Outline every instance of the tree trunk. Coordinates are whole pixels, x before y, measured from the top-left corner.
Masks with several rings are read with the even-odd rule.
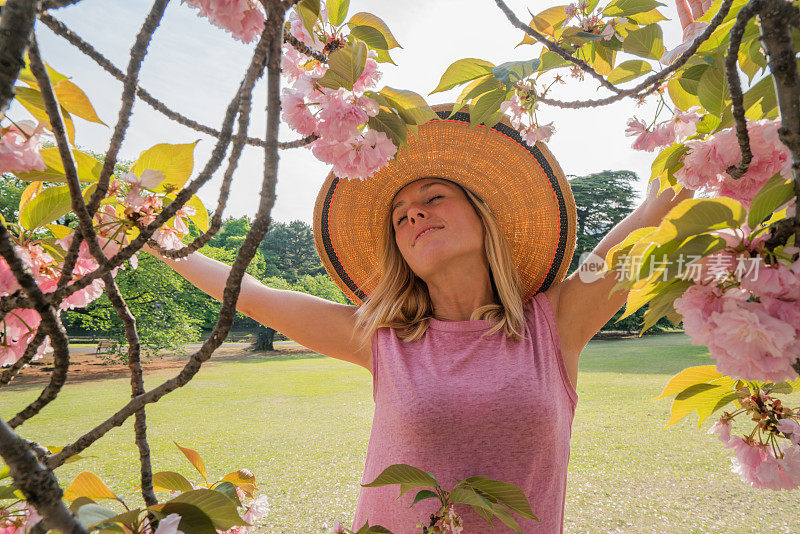
[[[260,325],[256,333],[256,339],[251,348],[255,351],[274,351],[273,343],[276,330],[271,328]]]

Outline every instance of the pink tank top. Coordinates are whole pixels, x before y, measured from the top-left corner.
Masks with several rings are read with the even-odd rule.
[[[371,482],[389,465],[403,462],[433,473],[443,488],[449,492],[458,480],[478,474],[517,485],[524,491],[539,522],[513,514],[523,533],[563,533],[563,516],[572,423],[578,398],[563,362],[553,308],[544,293],[538,293],[524,303],[527,339],[518,342],[506,337],[502,330],[482,339],[480,335],[492,327],[491,321],[443,321],[431,318],[429,328],[419,341],[408,343],[399,339],[391,328],[380,327],[372,337],[374,415],[361,484]],[[417,490],[410,490],[398,499],[399,485],[361,488],[351,529],[355,531],[369,519],[370,525],[380,524],[395,534],[408,534],[420,532],[415,526],[419,521],[428,526],[430,514],[438,510],[438,499],[423,500],[410,507]],[[495,517],[494,529],[467,504],[454,505],[463,520],[464,534],[515,532]]]

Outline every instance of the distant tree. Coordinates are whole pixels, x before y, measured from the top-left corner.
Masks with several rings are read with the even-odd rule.
[[[294,284],[303,275],[315,276],[326,273],[317,253],[314,241],[313,230],[310,225],[300,220],[295,220],[288,224],[274,221],[260,246],[267,265],[264,276],[279,276]]]
[[[0,212],[6,221],[13,222],[17,221],[19,213],[18,209],[22,193],[29,183],[19,179],[11,173],[3,173],[0,177]]]
[[[632,171],[611,171],[607,170],[585,176],[576,176],[569,181],[576,202],[577,218],[577,244],[569,269],[569,275],[578,268],[581,254],[592,251],[614,226],[634,210],[637,204],[637,193],[633,185],[638,181],[638,176]],[[645,305],[618,323],[615,322],[626,312],[624,307],[620,310],[602,327],[600,331],[624,331],[629,333],[638,332],[643,324],[643,317],[649,306]],[[673,326],[667,318],[662,318],[645,333],[658,332]]]
[[[592,251],[612,228],[635,209],[637,193],[633,185],[638,181],[638,176],[632,171],[606,171],[575,177],[569,181],[575,200],[577,212],[577,240],[576,249],[569,270],[571,274],[578,266],[581,253]]]

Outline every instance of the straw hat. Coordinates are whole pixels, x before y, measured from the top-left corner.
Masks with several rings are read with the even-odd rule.
[[[530,148],[510,124],[507,115],[492,128],[478,124],[470,130],[468,105],[447,120],[454,104],[432,105],[439,118],[419,126],[417,137],[408,136],[409,147],[399,147],[397,158],[365,180],[340,179],[331,172],[320,189],[315,205],[313,227],[316,248],[328,274],[354,304],[361,305],[377,284],[377,280],[367,281],[379,268],[378,253],[383,224],[394,196],[402,187],[418,179],[431,176],[442,177],[469,189],[483,199],[497,219],[513,251],[513,259],[521,278],[525,300],[564,279],[576,246],[576,208],[572,191],[560,166],[543,142]]]

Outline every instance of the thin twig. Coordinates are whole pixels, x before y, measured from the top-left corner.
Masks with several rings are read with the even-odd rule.
[[[145,392],[140,357],[140,342],[136,326],[136,320],[123,298],[111,273],[106,273],[103,278],[105,285],[105,291],[125,329],[125,333],[128,346],[128,366],[130,370],[131,397],[133,398]],[[145,409],[143,408],[135,412],[134,431],[136,444],[139,451],[141,488],[143,499],[147,506],[152,506],[158,503],[154,492],[152,476],[152,469],[149,444],[147,440],[147,433]]]
[[[636,86],[629,89],[620,89],[615,87],[616,94],[606,98],[594,100],[588,100],[562,101],[548,98],[538,95],[533,89],[530,94],[538,101],[552,106],[573,109],[589,107],[598,107],[612,103],[627,97],[643,98],[657,90],[660,85],[661,81],[680,68],[691,58],[699,47],[713,32],[722,23],[730,8],[733,0],[723,0],[719,10],[712,19],[702,34],[697,37],[689,48],[677,59],[667,67],[660,71],[651,75]],[[537,32],[514,17],[521,26],[518,27],[541,42],[551,43],[546,46],[552,49],[551,44],[565,52],[559,47],[546,39]],[[503,0],[495,0],[499,4]],[[563,57],[563,54],[554,50]],[[513,20],[513,24],[517,25]]]
[[[155,388],[134,398],[108,419],[48,458],[47,464],[51,469],[61,465],[67,458],[84,450],[114,427],[122,425],[130,416],[147,404],[154,402],[190,381],[220,345],[230,330],[236,310],[236,304],[244,274],[268,228],[264,211],[270,209],[263,197],[270,196],[274,200],[274,183],[276,176],[270,175],[271,183],[265,178],[262,188],[262,200],[255,220],[244,240],[231,268],[224,292],[219,316],[210,336],[190,359],[178,375]],[[272,88],[276,82],[271,78],[280,77],[280,58],[281,28],[284,12],[279,12],[280,20],[268,20],[243,83],[231,104],[237,104],[240,98],[248,98],[261,71],[269,49],[270,52],[270,80],[267,85]],[[279,122],[280,107],[276,110],[271,102],[267,123]],[[277,126],[272,140],[266,144],[275,152],[274,159],[277,163]],[[221,130],[230,138],[232,123],[232,116],[230,123]],[[147,237],[146,233],[151,223],[132,244]],[[180,200],[180,193],[178,198],[164,210]],[[280,96],[271,94],[272,101]],[[270,186],[271,194],[265,193]],[[231,115],[238,109],[234,106]],[[183,193],[191,190],[184,188]]]
[[[60,36],[94,61],[116,79],[120,81],[124,80],[124,75],[120,69],[63,23],[45,12],[38,17],[51,31]],[[220,131],[189,118],[171,109],[161,101],[154,97],[145,89],[137,85],[136,94],[141,100],[170,119],[184,126],[217,138],[221,135]],[[316,140],[318,136],[312,135],[293,141],[279,142],[279,148],[286,149],[302,147]],[[253,146],[264,147],[266,143],[261,139],[253,137],[248,137],[246,143]]]
[[[750,145],[743,101],[743,96],[740,79],[738,72],[738,55],[743,34],[748,21],[762,8],[762,0],[751,0],[739,12],[735,23],[730,33],[730,39],[725,60],[726,77],[732,104],[732,111],[735,123],[735,127],[742,158],[738,166],[732,165],[725,170],[734,179],[738,179],[746,173],[753,156]]]

